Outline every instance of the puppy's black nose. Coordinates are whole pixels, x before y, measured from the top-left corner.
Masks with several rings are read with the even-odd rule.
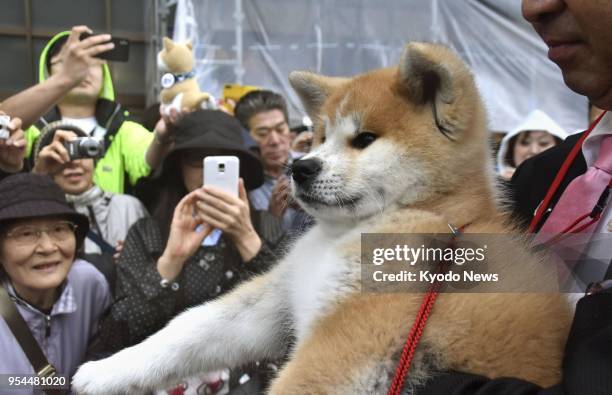
[[[303,160],[298,160],[292,163],[292,175],[295,182],[301,185],[313,180],[320,172],[322,168],[322,162],[317,159],[307,159]]]

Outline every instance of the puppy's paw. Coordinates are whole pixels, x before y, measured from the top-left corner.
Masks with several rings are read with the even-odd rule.
[[[72,380],[72,391],[77,394],[82,395],[107,395],[138,394],[145,393],[143,389],[138,389],[136,378],[129,373],[134,369],[129,366],[125,366],[115,357],[111,357],[100,361],[90,362],[83,365],[78,369]]]

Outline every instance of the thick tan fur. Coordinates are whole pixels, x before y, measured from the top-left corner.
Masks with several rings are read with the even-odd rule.
[[[193,55],[191,42],[181,43],[177,43],[166,37],[163,37],[163,48],[159,56],[168,73],[187,73],[193,69],[195,62]],[[160,100],[163,105],[171,104],[176,96],[182,93],[181,109],[187,109],[194,110],[202,107],[202,104],[209,100],[210,94],[200,91],[196,80],[193,78],[175,84],[169,88],[163,89],[160,93]]]
[[[408,382],[413,385],[421,384],[436,371],[451,369],[478,374],[488,377],[518,377],[547,387],[559,381],[563,350],[572,312],[563,293],[484,293],[472,288],[470,293],[441,293],[430,317],[409,374]],[[301,343],[271,389],[270,394],[330,394],[330,388],[338,388],[333,393],[350,393],[356,382],[380,382],[380,393],[384,393],[389,384],[388,375],[393,372],[401,350],[423,298],[421,293],[366,294],[353,294],[338,304],[334,312],[321,320],[306,341]],[[520,237],[513,246],[506,238],[500,245],[489,245],[489,264],[497,265],[490,269],[504,276],[516,276],[517,288],[532,280],[534,284],[555,278],[538,266],[539,260],[519,245]],[[393,223],[374,231],[384,233],[397,232],[422,233],[417,225],[423,225],[423,232],[443,232],[447,224],[421,212],[406,212],[405,220],[412,221],[410,226]],[[509,230],[495,223],[478,221],[470,226],[470,231],[477,233],[495,233]],[[359,256],[358,246],[347,246],[347,255]],[[520,264],[505,264],[512,256],[512,261]]]
[[[399,67],[377,70],[350,79],[330,78],[303,72],[293,73],[289,78],[315,122],[316,141],[321,142],[327,121],[353,113],[360,114],[362,129],[372,131],[382,139],[390,139],[428,165],[427,189],[394,211],[372,219],[368,233],[448,233],[448,223],[458,226],[467,225],[466,233],[508,234],[516,231],[496,204],[491,172],[484,110],[471,75],[461,61],[445,47],[415,43],[409,45]],[[557,293],[493,293],[483,285],[481,292],[468,294],[446,293],[440,295],[428,322],[409,375],[410,384],[419,384],[438,369],[455,369],[491,377],[518,377],[544,386],[554,384],[559,379],[563,349],[572,313],[565,296]],[[332,312],[319,320],[306,340],[302,341],[271,388],[271,394],[327,394],[334,387],[334,394],[351,393],[351,389],[369,387],[356,382],[381,383],[376,392],[385,393],[407,335],[424,295],[413,293],[376,294],[354,293],[338,301]],[[491,270],[516,281],[517,285],[554,285],[555,276],[540,264],[543,257],[528,252],[525,239],[508,237],[489,247],[488,261]],[[358,240],[345,246],[345,257],[359,263],[360,247]],[[441,138],[432,113],[436,111],[441,124],[452,133],[452,139]],[[437,73],[438,83],[427,87],[428,78]],[[355,158],[362,154],[354,151]]]

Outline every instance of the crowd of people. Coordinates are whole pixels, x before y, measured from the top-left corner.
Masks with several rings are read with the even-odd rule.
[[[79,38],[90,29],[79,25],[52,38],[40,54],[40,83],[0,102],[0,113],[9,116],[8,138],[0,140],[0,301],[14,312],[0,320],[0,373],[39,373],[50,365],[61,375],[70,377],[83,362],[106,356],[137,343],[159,330],[181,311],[220,296],[238,284],[272,267],[295,239],[315,222],[290,198],[291,164],[309,151],[314,136],[308,128],[299,134],[290,128],[286,101],[279,93],[257,89],[240,98],[231,115],[222,110],[199,110],[160,116],[150,131],[139,123],[116,100],[109,67],[95,55],[113,48],[108,34]],[[612,233],[612,212],[609,207],[612,172],[612,118],[604,112],[612,109],[612,36],[605,27],[612,22],[612,4],[579,0],[523,0],[523,15],[548,44],[568,86],[603,110],[591,131],[570,135],[545,113],[536,108],[503,138],[497,157],[497,174],[507,184],[514,217],[532,232],[564,233],[576,231],[568,225],[583,211],[597,219],[579,232]],[[561,384],[547,390],[514,378],[489,379],[460,372],[443,372],[426,383],[418,394],[612,394],[609,373],[612,369],[612,247],[604,241],[586,246],[602,259],[601,279],[577,305],[574,323],[567,343]],[[209,392],[261,393],[283,361],[262,361],[230,371],[209,372],[189,381]],[[218,155],[238,156],[241,165],[238,197],[213,187],[202,186],[203,158]],[[91,136],[104,148],[92,156],[73,156],[67,147]],[[25,322],[31,336],[17,336],[16,329]]]
[[[0,142],[1,195],[2,283],[9,299],[17,306],[47,360],[60,375],[71,376],[83,361],[108,355],[150,336],[183,310],[216,297],[252,276],[265,271],[278,260],[287,247],[287,240],[305,230],[311,222],[299,208],[287,204],[288,184],[287,172],[293,159],[301,154],[290,150],[293,139],[284,97],[269,91],[256,91],[239,103],[240,118],[218,110],[200,110],[159,117],[151,132],[137,122],[114,98],[114,91],[108,65],[94,56],[110,48],[105,35],[78,39],[89,28],[78,26],[51,39],[41,55],[40,83],[1,102],[0,111],[10,116],[9,138]],[[240,165],[239,197],[234,197],[219,189],[202,187],[203,158],[217,155],[238,156]],[[273,361],[264,361],[231,373],[210,372],[198,383],[219,391],[230,376],[233,386],[244,386],[239,378],[248,377],[252,392],[263,388],[276,367]],[[24,346],[2,320],[2,349],[12,356],[2,361],[2,372],[38,373],[27,353],[15,352]],[[71,154],[68,145],[93,136],[104,148],[93,155]]]

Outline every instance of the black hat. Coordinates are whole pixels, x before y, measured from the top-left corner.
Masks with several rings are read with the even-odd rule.
[[[173,160],[177,157],[174,153],[189,149],[211,149],[227,151],[227,155],[236,155],[240,161],[240,175],[244,180],[246,190],[254,190],[263,184],[263,167],[260,160],[254,152],[250,150],[244,137],[244,132],[241,125],[237,119],[219,110],[196,110],[181,117],[175,126],[176,130],[176,138],[174,146],[158,168],[153,178],[159,178],[163,172],[169,160]]]
[[[50,216],[64,216],[77,225],[76,232],[77,248],[80,247],[89,229],[89,222],[86,216],[78,213],[68,205],[64,194],[60,187],[48,177],[31,173],[20,173],[9,176],[0,182],[0,225],[13,220],[34,218]]]

